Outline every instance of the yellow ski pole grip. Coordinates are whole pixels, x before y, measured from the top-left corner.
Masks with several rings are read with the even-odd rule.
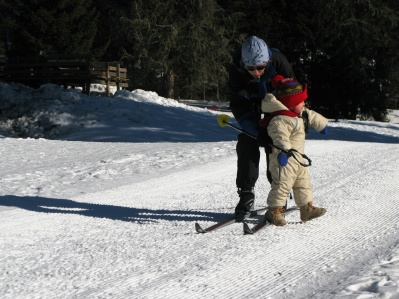
[[[229,116],[225,114],[220,114],[217,116],[217,120],[219,124],[221,127],[225,127],[229,122],[230,120],[230,116]]]

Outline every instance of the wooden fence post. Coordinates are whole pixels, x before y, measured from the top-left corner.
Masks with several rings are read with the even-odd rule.
[[[120,65],[118,62],[117,67],[117,75],[116,82],[117,90],[120,90]]]
[[[107,62],[106,65],[106,86],[107,96],[110,96],[110,81],[109,66],[109,62]]]

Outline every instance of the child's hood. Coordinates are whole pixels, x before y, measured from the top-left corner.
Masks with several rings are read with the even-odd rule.
[[[289,110],[285,105],[278,100],[277,99],[273,94],[269,93],[268,92],[262,101],[261,106],[262,112],[267,113],[269,113],[281,110]]]

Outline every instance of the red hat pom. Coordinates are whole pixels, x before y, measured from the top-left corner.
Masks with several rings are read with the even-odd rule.
[[[277,89],[280,83],[284,78],[285,77],[281,75],[277,75],[273,77],[271,83],[271,84],[273,88],[273,89]]]

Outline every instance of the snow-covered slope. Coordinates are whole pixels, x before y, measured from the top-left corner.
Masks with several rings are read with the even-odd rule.
[[[50,85],[37,90],[0,84],[1,105],[15,101],[6,110],[15,112],[30,101],[42,103],[41,109],[29,108],[30,117],[18,120],[21,125],[17,130],[14,121],[3,119],[1,127],[5,133],[27,134],[28,129],[48,139],[0,137],[0,298],[314,298],[399,298],[399,186],[399,124],[391,123],[345,121],[329,122],[329,135],[323,136],[311,131],[306,146],[306,154],[314,161],[310,170],[316,205],[327,207],[327,215],[306,223],[300,223],[298,211],[286,217],[290,223],[284,227],[269,226],[255,235],[243,235],[242,224],[234,224],[210,234],[197,234],[194,228],[195,221],[205,227],[225,218],[233,212],[237,199],[235,184],[236,161],[235,152],[235,130],[217,126],[215,112],[189,107],[144,91],[120,92],[111,98],[90,98],[73,91],[66,91]],[[270,189],[265,176],[265,163],[261,164],[261,177],[256,188],[256,208],[263,207]],[[40,115],[56,126],[44,128],[38,121]],[[248,220],[251,226],[259,219]]]

